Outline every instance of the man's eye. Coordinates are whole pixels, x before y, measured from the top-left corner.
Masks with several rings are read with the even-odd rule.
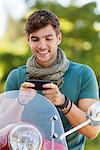
[[[38,39],[34,39],[36,38],[30,40],[34,42],[37,41],[38,41]]]
[[[51,38],[46,38],[47,41],[48,39],[48,41],[53,39]]]

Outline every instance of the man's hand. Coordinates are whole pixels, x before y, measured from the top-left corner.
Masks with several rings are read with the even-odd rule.
[[[43,87],[47,90],[43,90],[42,92],[46,98],[47,97],[54,105],[60,105],[64,104],[65,98],[64,96],[60,91],[57,85],[53,83],[47,83],[49,84],[44,84]]]
[[[31,83],[27,82],[25,82],[21,85],[19,95],[19,103],[25,105],[23,104],[27,104],[30,100],[32,100],[36,94],[36,90],[33,89],[35,85]]]

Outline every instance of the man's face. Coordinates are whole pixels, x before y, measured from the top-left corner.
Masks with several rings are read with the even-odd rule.
[[[53,64],[57,57],[57,48],[61,41],[61,36],[60,32],[57,36],[56,33],[52,26],[50,25],[49,25],[43,28],[38,30],[39,31],[34,32],[29,35],[29,46],[31,47],[32,53],[36,58],[37,62],[43,67],[48,67]]]

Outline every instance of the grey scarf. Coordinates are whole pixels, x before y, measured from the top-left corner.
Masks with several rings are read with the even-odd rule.
[[[32,56],[28,59],[26,64],[27,68],[27,74],[26,78],[29,79],[40,79],[49,80],[54,83],[58,85],[58,87],[61,87],[63,85],[64,81],[64,73],[68,70],[69,66],[69,61],[66,57],[62,50],[59,48],[58,47],[57,54],[57,59],[55,63],[50,67],[46,68],[41,67],[36,61],[35,57],[33,56]]]

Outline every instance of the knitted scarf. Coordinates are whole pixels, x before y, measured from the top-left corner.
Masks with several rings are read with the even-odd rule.
[[[59,86],[57,87],[61,87],[63,85],[64,81],[64,73],[68,70],[69,66],[69,61],[66,57],[62,50],[59,48],[58,47],[57,54],[57,58],[54,64],[51,66],[47,68],[44,68],[39,65],[36,61],[36,58],[33,56],[32,56],[29,58],[28,59],[26,64],[27,68],[27,72],[26,77],[28,79],[34,79],[49,80],[57,85]]]

